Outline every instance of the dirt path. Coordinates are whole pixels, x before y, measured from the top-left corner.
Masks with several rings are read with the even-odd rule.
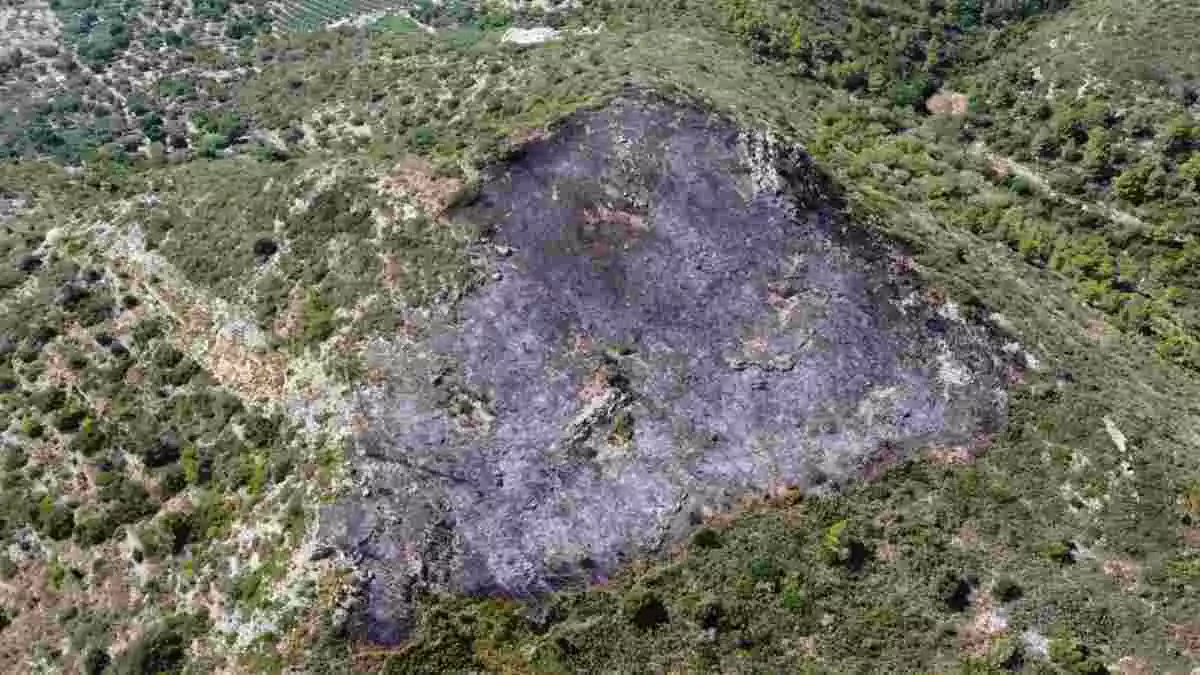
[[[997,171],[1022,177],[1036,186],[1038,190],[1054,198],[1074,206],[1085,212],[1099,215],[1114,222],[1131,227],[1148,228],[1149,224],[1129,212],[1104,204],[1096,203],[1066,194],[1053,188],[1050,183],[1037,169],[1004,156],[992,152],[980,141],[969,147],[972,153],[987,160]]]
[[[98,244],[96,250],[111,269],[125,273],[136,287],[137,293],[175,321],[174,341],[221,384],[248,404],[274,406],[286,413],[304,429],[311,432],[319,430],[337,437],[349,432],[348,392],[326,370],[318,357],[290,355],[270,346],[269,330],[259,326],[249,310],[220,298],[192,284],[167,261],[153,252],[146,250],[140,230],[130,230],[99,223],[84,230],[87,237]]]

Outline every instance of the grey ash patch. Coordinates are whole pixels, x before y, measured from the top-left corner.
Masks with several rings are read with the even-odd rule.
[[[474,204],[455,215],[492,229],[499,278],[465,300],[454,325],[430,326],[407,342],[381,342],[372,359],[384,377],[356,394],[361,423],[353,457],[364,492],[332,508],[325,519],[328,537],[358,553],[371,575],[365,626],[374,640],[397,641],[409,624],[414,595],[427,589],[523,595],[605,576],[626,557],[653,551],[732,498],[783,484],[826,490],[858,475],[882,449],[893,456],[924,445],[961,443],[998,428],[1004,419],[1003,365],[983,329],[939,318],[912,279],[889,270],[890,251],[844,221],[807,156],[690,107],[632,95],[572,118],[551,138],[529,146],[494,172]]]

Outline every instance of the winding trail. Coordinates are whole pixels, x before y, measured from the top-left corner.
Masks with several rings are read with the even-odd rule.
[[[1053,188],[1049,181],[1035,168],[991,151],[980,140],[970,146],[970,152],[976,156],[986,159],[997,171],[1022,177],[1037,187],[1039,191],[1053,198],[1074,206],[1084,212],[1099,215],[1111,221],[1127,226],[1141,228],[1150,228],[1149,224],[1137,216],[1118,208],[1105,204],[1101,204],[1079,198],[1062,192]]]

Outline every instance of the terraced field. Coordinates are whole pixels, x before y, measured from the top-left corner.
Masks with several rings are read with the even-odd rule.
[[[295,0],[290,2],[273,3],[271,11],[277,23],[277,29],[295,31],[315,31],[345,22],[353,24],[357,18],[369,23],[388,15],[403,11],[409,3],[393,0]]]
[[[0,33],[5,39],[1,52],[7,49],[18,48],[36,49],[38,45],[53,45],[59,36],[59,25],[48,3],[39,1],[21,2],[14,0],[5,0],[0,5]]]

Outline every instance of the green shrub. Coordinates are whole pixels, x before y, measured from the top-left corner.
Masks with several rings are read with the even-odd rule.
[[[1138,205],[1162,197],[1166,176],[1162,169],[1152,162],[1142,162],[1121,173],[1113,183],[1114,192],[1119,198],[1132,204]]]
[[[894,106],[917,109],[923,106],[925,100],[936,91],[936,84],[929,78],[923,74],[894,82],[889,93],[889,98]]]
[[[720,548],[721,544],[721,539],[718,532],[708,527],[702,527],[695,532],[690,539],[693,547],[704,549]]]
[[[1181,115],[1174,118],[1167,124],[1163,134],[1164,148],[1168,154],[1177,155],[1194,150],[1200,143],[1200,127],[1189,115]]]
[[[216,133],[205,133],[201,137],[197,145],[197,151],[201,157],[214,158],[218,156],[221,151],[230,146],[230,140],[227,136]]]
[[[844,519],[835,522],[824,531],[820,548],[820,556],[828,565],[845,567],[849,571],[856,572],[860,570],[866,562],[869,552],[864,544],[848,532],[849,521]]]
[[[1190,482],[1181,495],[1181,505],[1185,513],[1190,518],[1200,520],[1200,479],[1195,479]]]
[[[107,650],[99,647],[90,647],[85,651],[81,660],[81,667],[85,675],[101,675],[107,671],[112,662],[112,660]]]
[[[1051,640],[1049,647],[1049,657],[1052,662],[1069,673],[1080,675],[1104,675],[1110,672],[1102,660],[1093,654],[1075,638],[1070,636],[1066,636]]]
[[[114,665],[114,672],[119,675],[142,675],[148,673],[177,673],[183,670],[188,646],[193,636],[205,628],[203,622],[196,617],[184,615],[174,615],[149,627],[143,635],[132,644],[119,656]]]
[[[230,0],[196,0],[192,5],[192,10],[196,17],[210,20],[219,19],[226,16],[230,9]]]
[[[634,417],[628,410],[620,410],[613,418],[611,431],[609,435],[609,442],[615,445],[626,445],[633,441],[635,430]]]
[[[624,600],[623,611],[628,621],[640,630],[651,630],[667,623],[670,619],[669,613],[663,601],[657,594],[648,591],[634,592]]]
[[[84,416],[77,431],[71,439],[69,447],[73,452],[77,452],[86,457],[93,457],[108,446],[109,440],[106,434],[97,428],[97,424],[92,417]]]
[[[73,537],[81,546],[94,546],[102,543],[112,537],[119,525],[105,514],[86,515],[76,519]]]
[[[43,498],[40,509],[40,517],[37,524],[39,532],[55,540],[64,540],[70,537],[75,527],[74,509],[64,504],[56,504],[47,497]]]
[[[16,575],[19,569],[15,562],[6,554],[0,553],[0,580],[10,580]]]
[[[757,582],[776,582],[782,574],[782,570],[773,558],[759,556],[751,560],[749,567],[750,577]]]
[[[1038,555],[1048,560],[1064,565],[1075,562],[1075,546],[1073,543],[1059,540],[1044,543],[1037,548]]]
[[[194,445],[186,445],[181,453],[180,462],[183,471],[183,475],[185,480],[188,485],[198,485],[201,481],[201,463],[198,451]]]
[[[418,151],[423,152],[429,152],[437,142],[437,137],[435,132],[430,127],[422,126],[412,130],[409,135],[409,142],[412,147]]]
[[[6,472],[16,472],[26,465],[28,459],[28,455],[22,447],[16,445],[4,448],[4,458],[3,467]]]
[[[1178,174],[1185,180],[1188,187],[1193,190],[1200,190],[1200,153],[1196,153],[1190,156],[1188,160],[1178,166]]]
[[[1021,598],[1024,593],[1023,589],[1016,581],[1009,577],[1002,577],[995,582],[992,591],[994,597],[1002,602],[1011,602]]]
[[[305,344],[310,345],[323,342],[333,335],[335,328],[334,313],[335,309],[323,296],[320,292],[315,290],[309,292],[305,300],[302,321],[301,341]]]
[[[27,415],[22,419],[21,428],[21,432],[26,436],[32,439],[37,439],[41,438],[44,432],[44,427],[40,419],[32,415]]]
[[[1013,192],[1022,196],[1031,196],[1035,191],[1034,183],[1025,176],[1017,174],[1013,174],[1007,181],[1008,188]]]

